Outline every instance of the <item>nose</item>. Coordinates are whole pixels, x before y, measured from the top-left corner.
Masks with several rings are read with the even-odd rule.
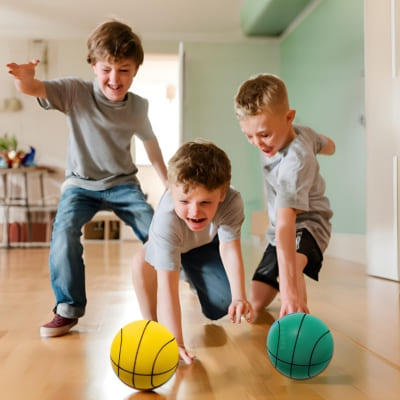
[[[109,76],[109,81],[112,83],[118,83],[119,77],[119,72],[116,70],[111,70]]]
[[[199,205],[196,203],[191,203],[189,209],[189,213],[192,218],[196,218],[199,212]]]

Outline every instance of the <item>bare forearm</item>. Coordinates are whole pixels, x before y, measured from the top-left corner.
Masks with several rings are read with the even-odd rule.
[[[295,234],[296,236],[295,224],[289,224],[287,225],[281,226],[277,229],[276,236],[276,242],[277,254],[279,269],[279,277],[281,297],[286,298],[292,294],[296,295],[297,293],[296,259]]]
[[[152,139],[152,140],[144,142],[144,146],[148,157],[151,163],[155,169],[161,180],[166,188],[168,187],[167,178],[167,169],[163,159],[162,153],[158,143],[157,139]]]
[[[328,137],[324,135],[320,135],[324,137],[327,142],[327,144],[323,147],[319,153],[319,154],[326,155],[332,155],[335,153],[336,147],[334,141]]]
[[[24,94],[42,98],[46,98],[46,91],[44,83],[42,81],[35,78],[35,69],[39,62],[37,59],[26,64],[22,64],[10,63],[6,65],[8,69],[9,74],[13,76],[15,85],[18,91]]]
[[[246,299],[245,283],[244,266],[241,249],[240,240],[220,243],[220,248],[221,258],[225,267],[231,287],[232,299]]]
[[[179,296],[179,272],[173,271],[159,271],[157,274],[158,278],[157,305],[157,311],[158,321],[167,327],[172,332],[176,339],[179,346],[183,346],[184,342],[182,330],[181,311]],[[174,275],[173,277],[167,275],[169,274]]]
[[[36,97],[45,98],[46,98],[46,92],[45,87],[42,81],[35,79],[29,82],[26,82],[18,80],[15,80],[15,85],[18,91],[24,94]]]

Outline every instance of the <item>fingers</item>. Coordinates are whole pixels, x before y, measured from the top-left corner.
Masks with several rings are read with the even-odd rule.
[[[19,70],[23,70],[21,69],[27,68],[31,69],[32,67],[35,68],[40,62],[40,60],[36,59],[30,61],[26,64],[18,64],[14,62],[6,64],[6,66],[9,70],[8,71],[9,74],[14,74]]]
[[[180,357],[185,363],[189,365],[192,364],[195,358],[195,356],[194,355],[189,353],[185,348],[186,347],[179,346],[179,355]]]
[[[230,305],[228,312],[229,317],[232,323],[236,323],[240,324],[241,322],[242,317],[243,317],[248,321],[246,322],[251,322],[253,319],[253,311],[250,303],[246,300],[238,300]]]

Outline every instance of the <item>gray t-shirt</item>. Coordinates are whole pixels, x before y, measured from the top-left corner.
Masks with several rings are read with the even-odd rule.
[[[166,270],[175,270],[180,268],[181,262],[181,254],[193,249],[212,242],[217,233],[220,241],[232,241],[240,238],[241,226],[244,220],[244,209],[242,197],[239,192],[230,187],[223,202],[220,203],[214,218],[204,230],[200,231],[191,231],[184,221],[178,217],[174,210],[173,200],[169,191],[164,193],[156,210],[150,227],[149,236],[149,240],[145,245],[146,253],[145,258],[155,269]]]
[[[320,174],[319,165],[316,155],[326,144],[326,139],[308,127],[297,125],[293,125],[297,135],[291,143],[272,157],[262,156],[262,163],[267,192],[268,210],[270,225],[267,231],[267,238],[272,245],[276,245],[276,237],[275,233],[277,210],[283,208],[292,208],[304,211],[296,216],[296,229],[305,228],[312,234],[322,252],[324,252],[329,242],[331,230],[330,220],[333,214],[328,199],[325,195],[325,182]]]
[[[137,168],[133,162],[130,151],[132,136],[137,135],[143,142],[155,138],[148,116],[148,101],[130,92],[123,101],[117,102],[110,101],[104,96],[99,87],[96,79],[89,81],[71,77],[45,81],[47,99],[38,99],[40,105],[45,109],[53,109],[63,112],[66,116],[70,131],[66,163],[66,175],[68,183],[90,190],[104,190],[123,183],[138,183],[136,176]]]

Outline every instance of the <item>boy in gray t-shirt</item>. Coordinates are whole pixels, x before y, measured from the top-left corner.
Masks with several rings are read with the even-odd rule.
[[[136,176],[137,170],[130,155],[130,144],[134,134],[142,140],[148,156],[164,184],[167,186],[166,169],[157,140],[152,130],[148,117],[148,101],[128,91],[143,60],[144,53],[140,39],[128,26],[117,21],[111,21],[102,24],[94,30],[87,41],[88,49],[87,62],[91,64],[96,78],[89,82],[78,78],[66,78],[43,81],[35,79],[35,68],[39,61],[32,61],[27,64],[8,63],[9,73],[13,75],[17,89],[22,93],[37,97],[42,108],[57,110],[65,114],[70,130],[66,164],[66,178],[54,223],[49,257],[51,284],[56,298],[53,320],[41,327],[40,334],[45,337],[60,336],[67,333],[85,313],[86,301],[83,250],[80,240],[82,226],[89,221],[100,209],[112,210],[131,227],[142,242],[146,241],[153,210],[142,191]]]
[[[295,110],[290,109],[286,87],[283,81],[274,75],[264,74],[248,80],[242,84],[235,98],[235,111],[240,123],[241,128],[250,143],[261,150],[263,171],[267,190],[268,211],[270,223],[267,233],[269,243],[261,261],[253,276],[249,295],[256,317],[259,311],[271,303],[280,290],[281,304],[280,317],[293,312],[309,312],[307,304],[306,286],[303,273],[316,280],[322,264],[323,254],[329,242],[331,230],[330,220],[332,216],[329,201],[325,195],[325,183],[320,173],[316,154],[332,155],[335,150],[334,142],[325,136],[318,134],[309,128],[293,124]]]
[[[243,201],[239,192],[230,187],[231,167],[228,157],[221,149],[209,142],[196,141],[186,143],[181,146],[169,162],[168,175],[169,189],[162,198],[155,212],[150,228],[149,239],[143,251],[139,252],[135,258],[133,270],[133,281],[143,318],[159,321],[169,328],[177,340],[180,356],[189,365],[195,357],[186,350],[183,339],[178,286],[181,266],[186,276],[197,292],[203,312],[207,318],[215,320],[228,314],[232,322],[239,323],[243,315],[252,320],[252,310],[246,298],[244,270],[240,240],[241,225],[244,219]]]

